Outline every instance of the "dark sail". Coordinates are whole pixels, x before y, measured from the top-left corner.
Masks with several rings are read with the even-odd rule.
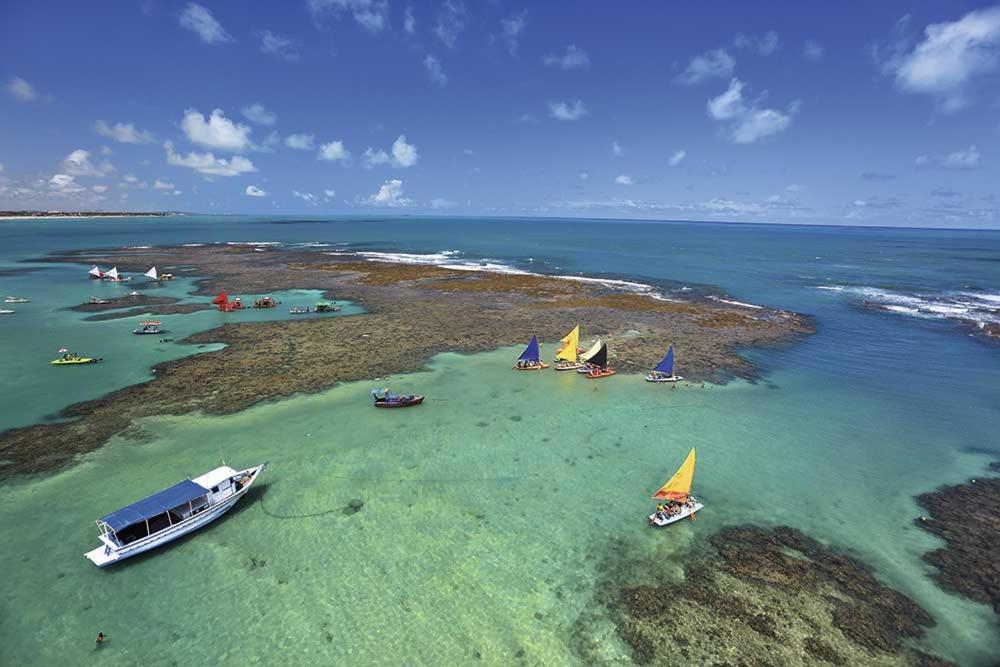
[[[653,370],[656,372],[660,372],[668,375],[672,377],[674,373],[673,369],[674,367],[674,352],[671,344],[666,355],[663,359]]]
[[[606,369],[608,365],[608,354],[607,345],[603,344],[599,350],[589,361],[589,363],[597,366],[602,369]]]
[[[540,355],[539,344],[536,336],[533,335],[533,337],[524,351],[518,359],[521,361],[529,361],[536,362],[540,360]]]

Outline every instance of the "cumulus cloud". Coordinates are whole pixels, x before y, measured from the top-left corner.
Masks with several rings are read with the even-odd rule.
[[[735,66],[735,62],[725,49],[718,48],[693,57],[687,67],[677,78],[679,82],[690,85],[697,84],[713,78],[724,78],[731,75]]]
[[[404,15],[404,31],[409,34],[414,34],[416,29],[416,22],[412,7],[407,6],[405,10]]]
[[[432,55],[428,54],[423,61],[424,65],[428,72],[430,78],[433,83],[439,86],[445,86],[448,81],[448,77],[444,72],[441,63],[439,59]]]
[[[784,191],[791,193],[799,193],[804,191],[808,188],[802,185],[793,183],[786,186]]]
[[[302,150],[312,150],[314,147],[314,140],[315,138],[313,134],[300,133],[288,135],[285,139],[285,145],[291,149]]]
[[[66,174],[55,174],[48,180],[49,188],[61,194],[73,194],[85,191],[84,187],[75,182],[74,176]]]
[[[679,165],[685,158],[687,154],[685,149],[679,149],[672,154],[669,160],[669,164],[671,167],[675,167]]]
[[[335,197],[336,193],[334,189],[324,189],[324,200],[329,201]]]
[[[236,123],[226,118],[224,112],[220,109],[213,110],[207,118],[195,109],[187,109],[181,122],[181,128],[189,140],[193,143],[220,150],[235,152],[243,151],[251,147],[250,135],[252,131],[249,126]]]
[[[350,14],[357,24],[367,31],[373,33],[378,33],[387,27],[389,20],[389,6],[387,0],[307,0],[307,5],[315,20],[319,20],[326,15],[337,17],[343,14]]]
[[[390,161],[390,157],[388,153],[381,149],[377,150],[369,146],[363,154],[365,168],[371,169],[376,166],[386,164]]]
[[[202,42],[212,45],[234,41],[231,36],[215,18],[209,10],[203,6],[195,3],[189,3],[180,15],[179,22],[182,27],[198,35]]]
[[[574,121],[583,118],[589,113],[580,99],[570,101],[549,102],[549,114],[554,118],[561,121]]]
[[[718,96],[709,100],[706,106],[709,116],[728,125],[728,135],[731,141],[738,144],[749,144],[784,131],[790,126],[792,117],[798,109],[798,103],[793,103],[787,113],[768,108],[760,108],[752,103],[748,105],[743,98],[743,82],[733,77],[727,90]]]
[[[413,166],[417,163],[419,158],[417,148],[415,145],[407,143],[405,135],[401,134],[392,145],[392,151],[393,161],[396,166],[403,168],[407,168]]]
[[[316,195],[311,193],[298,191],[293,189],[292,191],[292,195],[297,198],[302,200],[311,206],[315,206],[317,203],[317,199]]]
[[[817,61],[821,59],[825,52],[824,47],[815,41],[811,40],[805,40],[803,47],[803,56],[806,60]]]
[[[449,48],[454,48],[460,33],[465,29],[468,17],[463,0],[445,0],[442,5],[437,17],[433,30],[434,34]]]
[[[894,42],[887,47],[876,47],[874,53],[884,72],[894,77],[896,87],[906,92],[925,94],[935,97],[942,112],[953,112],[968,105],[973,81],[985,74],[993,72],[1000,66],[1000,6],[972,11],[955,21],[927,25],[923,39],[910,50],[910,44],[904,35],[908,25],[906,17],[897,24]]]
[[[617,141],[613,141],[611,145],[611,152],[614,157],[621,157],[623,154],[623,149]]]
[[[376,206],[393,207],[402,207],[412,205],[412,200],[404,196],[403,191],[403,182],[398,179],[392,179],[384,182],[376,193],[365,200],[368,204]]]
[[[569,44],[563,54],[548,54],[543,57],[543,63],[548,66],[560,68],[566,70],[588,66],[590,62],[588,54],[574,44]]]
[[[981,155],[976,145],[972,145],[965,149],[961,149],[942,156],[937,156],[919,155],[914,162],[917,167],[938,167],[948,169],[968,170],[980,167]]]
[[[153,184],[153,190],[174,190],[175,186],[174,184],[161,178],[156,178]]]
[[[202,153],[190,152],[185,157],[174,151],[172,142],[167,141],[164,145],[168,165],[188,167],[206,176],[223,176],[230,177],[257,171],[251,160],[237,154],[230,159],[218,158],[211,152]]]
[[[106,185],[95,185],[90,189],[94,192],[98,194],[102,194],[106,192],[108,188]]]
[[[260,188],[254,185],[248,185],[245,190],[245,195],[252,197],[263,197],[267,196],[267,192]]]
[[[267,126],[271,126],[275,124],[277,119],[277,114],[266,109],[259,102],[242,108],[241,112],[247,119],[254,123]]]
[[[430,207],[435,210],[448,209],[454,208],[458,205],[457,202],[452,201],[445,198],[435,198],[430,201]]]
[[[260,43],[259,47],[261,52],[289,62],[293,62],[298,61],[300,57],[297,45],[294,41],[274,33],[269,30],[266,30],[259,34],[260,39]]]
[[[40,95],[34,86],[26,80],[20,77],[14,77],[10,79],[5,87],[8,93],[15,99],[21,102],[30,102],[38,99]]]
[[[326,161],[334,161],[347,162],[350,158],[350,152],[345,147],[342,141],[336,140],[321,145],[318,154],[317,158]]]
[[[621,174],[614,178],[614,183],[618,185],[629,186],[633,185],[635,181],[631,176],[625,174]]]
[[[776,32],[772,30],[761,36],[738,34],[734,39],[733,44],[735,48],[739,49],[750,50],[765,56],[770,55],[777,51],[780,47],[780,41]]]
[[[116,123],[110,126],[104,120],[98,120],[95,124],[94,129],[97,134],[110,138],[119,143],[134,144],[143,144],[155,141],[154,135],[149,131],[137,129],[132,123]]]
[[[114,171],[114,166],[106,161],[100,164],[94,164],[90,159],[90,152],[82,149],[78,149],[71,152],[62,162],[61,169],[66,174],[73,176],[98,177],[104,177]]]
[[[522,10],[511,15],[501,20],[501,34],[509,52],[512,55],[516,55],[519,45],[521,35],[526,27],[527,17],[527,10]]]

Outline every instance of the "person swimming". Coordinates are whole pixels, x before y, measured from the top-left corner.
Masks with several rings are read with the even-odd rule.
[[[109,640],[109,636],[105,635],[103,632],[99,632],[96,638],[95,644],[95,648],[99,649]]]

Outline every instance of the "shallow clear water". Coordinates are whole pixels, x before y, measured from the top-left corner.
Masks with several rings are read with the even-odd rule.
[[[367,249],[431,253],[454,248],[465,258],[565,273],[584,271],[644,280],[662,289],[716,284],[736,299],[802,310],[817,317],[818,333],[798,345],[747,353],[768,372],[762,383],[667,389],[625,375],[594,382],[572,374],[510,372],[514,349],[472,356],[440,355],[426,372],[391,379],[394,391],[427,393],[428,403],[412,410],[378,412],[369,406],[372,383],[354,383],[220,417],[154,418],[142,423],[142,440],[114,440],[65,472],[0,486],[8,575],[0,584],[0,663],[88,662],[98,629],[113,636],[100,661],[203,663],[225,659],[251,662],[470,662],[477,650],[486,662],[510,662],[521,649],[531,663],[571,661],[574,623],[590,601],[598,563],[618,538],[634,551],[669,561],[724,524],[747,521],[797,526],[870,562],[882,579],[917,599],[938,620],[928,646],[963,664],[988,664],[1000,649],[993,612],[937,589],[919,556],[939,543],[911,523],[920,513],[913,495],[979,474],[999,452],[1000,388],[996,347],[971,338],[954,322],[863,310],[855,293],[816,289],[824,285],[855,285],[911,292],[1000,291],[1000,234],[903,230],[819,230],[720,225],[578,223],[574,243],[555,245],[569,222],[465,221],[466,234],[454,236],[456,222],[398,221],[376,231],[366,223],[203,221],[173,235],[145,221],[143,243],[248,240],[348,242]],[[93,519],[154,490],[217,465],[220,449],[232,466],[270,460],[264,492],[213,526],[158,553],[100,572],[80,556],[96,543]],[[670,475],[690,446],[698,446],[697,490],[708,505],[698,520],[655,532],[644,527],[650,493]],[[7,260],[30,257],[47,232],[23,225],[1,232]],[[85,245],[126,245],[123,222],[114,220]],[[598,623],[609,659],[625,651]],[[365,501],[364,509],[349,517],[340,511],[352,498]],[[49,384],[54,403],[78,399]],[[309,519],[275,517],[332,511]],[[55,318],[41,312],[38,326]]]

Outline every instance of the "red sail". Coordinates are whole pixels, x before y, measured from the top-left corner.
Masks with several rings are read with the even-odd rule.
[[[224,306],[228,304],[228,298],[227,293],[223,292],[218,296],[211,302],[213,305],[217,305]]]

